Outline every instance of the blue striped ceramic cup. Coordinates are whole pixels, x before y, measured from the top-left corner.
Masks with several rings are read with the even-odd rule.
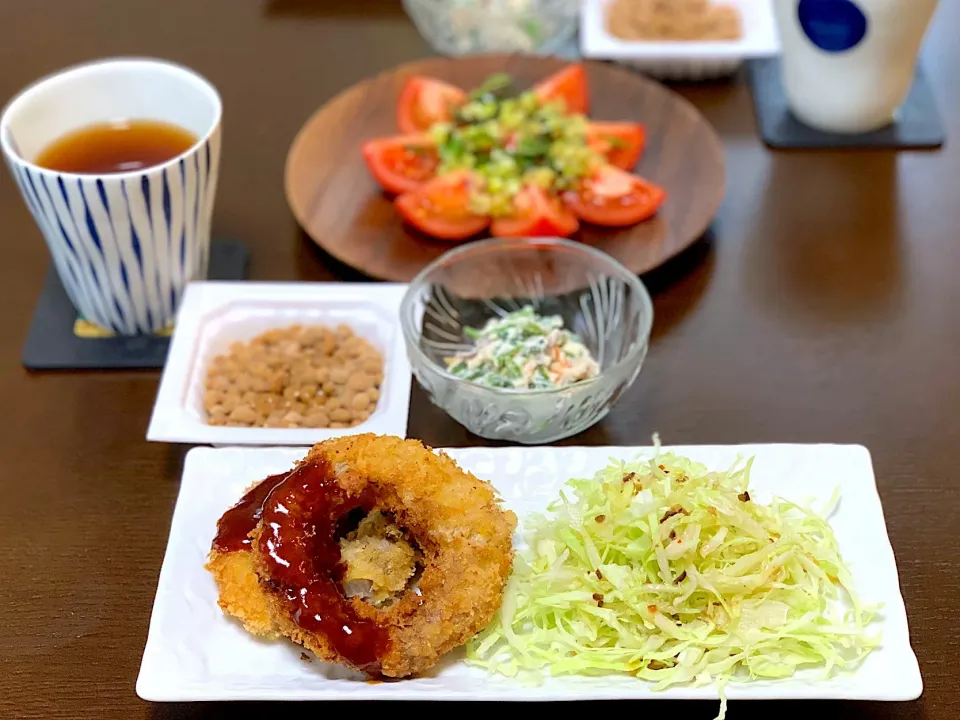
[[[206,278],[209,254],[210,226],[218,175],[220,149],[221,99],[213,86],[198,74],[175,64],[149,59],[109,59],[67,69],[27,87],[9,103],[0,118],[0,145],[12,174],[45,239],[65,289],[79,312],[88,320],[121,335],[151,334],[170,326],[187,282]],[[99,175],[58,172],[39,167],[34,162],[40,152],[63,135],[89,125],[120,119],[164,121],[188,130],[199,139],[187,152],[161,165],[134,171]]]

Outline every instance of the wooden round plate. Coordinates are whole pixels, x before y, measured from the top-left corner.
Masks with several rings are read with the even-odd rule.
[[[519,88],[529,87],[568,64],[557,58],[501,55],[458,59],[439,58],[409,63],[353,86],[332,99],[308,120],[293,142],[286,161],[285,185],[288,201],[298,222],[316,243],[334,257],[372,277],[395,281],[410,281],[423,267],[454,246],[425,236],[405,226],[400,217],[367,170],[359,149],[365,140],[398,134],[395,107],[404,80],[413,75],[434,76],[467,89],[480,85],[491,73],[510,73]],[[652,270],[690,245],[705,232],[723,198],[725,181],[723,150],[718,136],[702,115],[686,100],[657,83],[626,70],[597,63],[586,63],[591,101],[590,118],[600,121],[637,121],[647,128],[647,145],[636,172],[667,189],[668,200],[655,218],[623,230],[584,226],[573,238],[590,244],[612,255],[637,274]]]

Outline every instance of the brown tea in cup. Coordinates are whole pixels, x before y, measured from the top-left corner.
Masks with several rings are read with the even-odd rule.
[[[119,120],[88,125],[63,135],[42,150],[34,161],[36,165],[53,171],[82,174],[107,174],[137,171],[163,164],[186,152],[197,143],[197,137],[188,131],[174,124],[152,120]]]

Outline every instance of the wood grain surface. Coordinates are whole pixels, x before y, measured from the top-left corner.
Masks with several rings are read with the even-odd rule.
[[[774,153],[757,138],[750,97],[742,80],[677,88],[718,130],[726,152],[728,188],[710,237],[645,279],[654,297],[656,318],[649,355],[640,378],[604,421],[569,444],[644,444],[655,430],[670,443],[855,442],[867,444],[872,454],[926,692],[912,703],[731,703],[728,720],[810,716],[822,720],[957,720],[960,716],[960,478],[960,230],[960,86],[958,82],[960,3],[942,2],[923,56],[950,138],[942,152],[902,154],[879,152]],[[197,720],[371,712],[445,715],[462,711],[448,706],[384,706],[227,704],[153,705],[138,700],[134,689],[181,470],[184,447],[145,443],[144,436],[159,376],[151,372],[29,374],[20,367],[18,358],[49,258],[41,237],[6,170],[0,172],[0,281],[6,305],[0,329],[0,386],[4,415],[0,437],[0,717],[4,720]],[[223,159],[214,230],[246,241],[252,249],[251,277],[260,280],[355,279],[301,234],[284,198],[283,175],[286,150],[306,117],[345,88],[389,68],[431,54],[394,0],[168,0],[160,2],[47,0],[0,3],[0,102],[34,79],[65,65],[103,56],[139,54],[165,57],[198,69],[220,88],[225,106]],[[609,712],[686,720],[711,720],[716,703],[637,703],[594,707],[497,705],[478,709],[499,716]],[[435,446],[481,444],[413,389],[409,433]]]
[[[372,178],[359,151],[365,140],[399,134],[396,125],[396,101],[407,78],[419,75],[439,78],[468,90],[478,86],[493,73],[509,73],[518,89],[527,88],[568,64],[556,58],[513,56],[489,56],[457,59],[431,59],[405,64],[351,87],[320,108],[306,123],[290,147],[285,174],[286,193],[294,215],[317,244],[337,259],[373,278],[409,282],[423,267],[453,246],[421,234],[405,225],[390,201]],[[608,252],[636,273],[644,273],[664,263],[701,237],[723,199],[725,177],[722,145],[714,130],[690,103],[661,85],[617,66],[586,62],[590,90],[592,119],[606,121],[636,121],[646,126],[647,144],[636,172],[667,189],[668,200],[654,218],[622,230],[583,225],[574,238]]]

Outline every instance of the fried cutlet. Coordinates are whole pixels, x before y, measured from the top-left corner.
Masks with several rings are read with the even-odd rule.
[[[248,631],[266,637],[286,636],[313,651],[319,658],[361,669],[373,675],[402,677],[426,671],[447,651],[464,643],[485,626],[497,610],[513,556],[511,538],[517,522],[514,514],[503,509],[493,486],[460,469],[448,455],[433,452],[416,441],[370,435],[337,438],[316,445],[298,467],[298,473],[328,466],[336,491],[346,498],[374,497],[374,504],[356,526],[337,539],[341,572],[339,595],[330,601],[343,607],[359,625],[376,627],[388,641],[378,651],[375,664],[360,666],[343,655],[344,645],[328,633],[309,629],[296,607],[296,594],[303,589],[283,585],[287,576],[279,573],[270,552],[263,552],[272,542],[259,518],[245,545],[227,550],[214,544],[207,567],[214,575],[220,591],[219,604],[227,614],[237,617]]]

